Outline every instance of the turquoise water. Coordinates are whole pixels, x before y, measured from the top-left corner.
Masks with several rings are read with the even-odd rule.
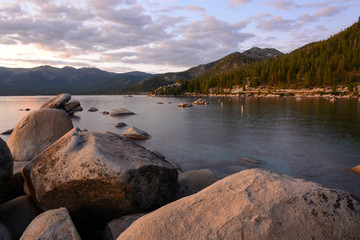
[[[110,131],[121,134],[126,128],[119,129],[112,126],[119,122],[124,122],[131,126],[135,126],[151,134],[151,139],[137,142],[150,149],[159,151],[170,160],[179,164],[185,171],[193,169],[210,168],[221,177],[234,173],[246,168],[259,167],[273,170],[293,176],[303,178],[329,186],[346,190],[360,198],[360,177],[349,169],[360,164],[360,101],[353,99],[341,99],[334,103],[324,99],[305,99],[299,102],[292,98],[206,98],[211,104],[204,106],[194,106],[190,108],[178,108],[177,104],[181,102],[192,102],[196,98],[154,98],[143,96],[126,97],[122,96],[72,96],[80,102],[85,110],[72,119],[75,126],[93,131]],[[0,97],[0,132],[13,128],[20,119],[28,113],[18,109],[27,108],[36,109],[50,97]],[[112,117],[99,113],[120,107],[124,107],[136,113],[136,115],[121,117]],[[241,156],[251,157],[262,161],[257,165],[245,163],[237,160]],[[91,112],[85,111],[92,106],[97,107],[99,112]],[[7,136],[0,136],[6,140]],[[161,101],[165,104],[156,104]]]

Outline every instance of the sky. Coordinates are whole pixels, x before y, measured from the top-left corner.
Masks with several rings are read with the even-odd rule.
[[[360,11],[360,0],[339,0],[321,1],[305,0],[299,1],[289,0],[161,0],[5,0],[0,0],[0,67],[33,67],[43,65],[59,67],[70,66],[78,68],[83,67],[94,67],[118,73],[134,71],[141,71],[152,73],[182,71],[194,66],[214,61],[234,52],[242,52],[253,47],[276,48],[284,53],[288,53],[308,43],[325,39],[347,28],[359,19]]]

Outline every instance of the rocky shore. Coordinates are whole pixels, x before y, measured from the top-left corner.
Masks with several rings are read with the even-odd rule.
[[[61,94],[43,105],[41,109],[29,112],[16,126],[6,144],[0,137],[0,239],[101,239],[106,240],[121,239],[360,239],[360,201],[344,191],[324,187],[315,183],[262,169],[248,169],[221,179],[208,169],[197,170],[182,172],[181,167],[169,161],[160,153],[149,150],[132,140],[150,138],[148,133],[134,127],[130,128],[121,135],[109,132],[99,133],[79,129],[73,126],[70,116],[82,108],[78,101],[70,101],[70,94]],[[126,109],[120,108],[111,111],[111,116],[117,116],[135,114]],[[238,160],[257,164],[258,160],[244,157]],[[206,105],[206,102],[200,99],[193,104]]]

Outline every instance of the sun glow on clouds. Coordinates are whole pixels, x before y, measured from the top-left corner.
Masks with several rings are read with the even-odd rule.
[[[97,67],[108,71],[123,72],[137,70],[154,73],[185,70],[190,67],[216,60],[232,52],[245,50],[254,46],[276,48],[284,52],[288,52],[309,42],[326,38],[355,22],[358,17],[359,3],[355,0],[309,1],[278,0],[274,1],[256,0],[225,0],[219,1],[191,0],[83,0],[79,1],[59,0],[2,0],[0,4],[0,65],[8,67],[32,67],[46,64],[61,67],[68,65],[75,67]]]

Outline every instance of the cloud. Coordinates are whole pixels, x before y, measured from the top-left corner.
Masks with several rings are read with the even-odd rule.
[[[266,5],[277,8],[283,10],[290,10],[296,7],[300,7],[294,1],[288,0],[277,0],[273,1],[267,1],[261,2],[265,5]]]
[[[328,6],[328,7],[323,8],[319,11],[314,14],[314,16],[319,17],[330,17],[335,15],[341,12],[342,10],[341,8],[332,6]]]
[[[242,6],[247,4],[248,3],[249,3],[253,0],[231,0],[230,4],[233,5],[238,5]]]
[[[280,16],[276,16],[271,19],[267,20],[260,20],[259,25],[258,23],[257,28],[267,31],[289,31],[294,29],[294,25],[296,24],[296,20],[284,19]]]

